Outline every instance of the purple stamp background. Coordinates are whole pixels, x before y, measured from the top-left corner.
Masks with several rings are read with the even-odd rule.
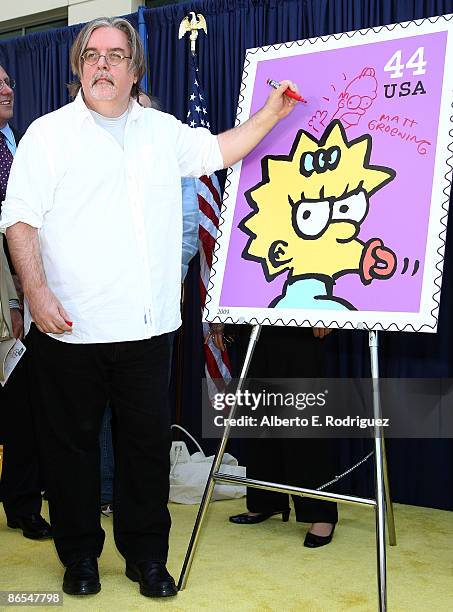
[[[435,155],[447,33],[441,32],[385,42],[371,43],[344,49],[324,51],[286,58],[265,60],[258,62],[250,115],[256,112],[264,103],[269,93],[266,78],[294,80],[309,104],[298,104],[290,116],[281,122],[243,162],[241,172],[220,301],[222,307],[253,307],[266,308],[273,298],[280,294],[288,273],[283,273],[270,283],[266,282],[260,264],[242,259],[241,255],[248,238],[238,227],[238,223],[251,211],[242,193],[261,180],[261,159],[267,154],[277,155],[289,153],[297,131],[302,128],[319,137],[307,124],[317,110],[328,110],[328,121],[337,110],[339,92],[366,67],[374,68],[378,86],[376,99],[358,124],[346,129],[348,140],[369,132],[373,139],[371,163],[396,169],[397,177],[371,198],[369,213],[362,225],[359,238],[365,241],[376,236],[396,253],[398,261],[396,273],[389,280],[374,280],[368,287],[361,284],[358,274],[348,274],[337,281],[333,294],[349,300],[358,310],[389,312],[419,312]],[[382,69],[396,50],[402,49],[402,62],[406,63],[419,46],[424,46],[424,58],[427,62],[425,75],[412,77],[413,69],[405,69],[402,78],[393,79]],[[429,143],[423,156],[417,150],[417,144],[372,128],[383,114],[392,116],[399,115],[400,121],[388,124]],[[427,94],[388,98],[384,96],[384,83],[400,85],[403,81],[411,81],[413,88],[420,78]],[[409,270],[402,276],[403,260],[406,256],[409,260]],[[420,262],[418,273],[412,277],[413,264],[417,258]]]

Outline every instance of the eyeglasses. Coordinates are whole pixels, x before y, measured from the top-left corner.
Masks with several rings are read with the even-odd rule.
[[[133,59],[129,56],[125,56],[121,53],[117,51],[109,51],[105,54],[100,54],[99,52],[92,50],[87,50],[81,55],[81,59],[87,64],[91,66],[95,65],[100,61],[100,57],[104,57],[107,63],[112,66],[116,66],[120,64],[123,59]]]
[[[15,89],[16,84],[15,80],[8,77],[7,76],[4,80],[0,79],[0,91],[2,91],[6,84],[10,89]]]

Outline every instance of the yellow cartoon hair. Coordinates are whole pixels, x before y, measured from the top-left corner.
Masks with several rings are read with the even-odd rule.
[[[266,265],[265,272],[268,277],[282,272],[285,268],[269,268],[268,252],[273,240],[283,239],[295,233],[292,227],[290,198],[294,203],[302,200],[322,200],[344,196],[359,189],[363,190],[370,196],[394,178],[395,172],[390,168],[369,165],[372,143],[371,136],[366,134],[354,140],[348,141],[345,131],[340,121],[334,120],[327,128],[319,141],[304,130],[299,130],[289,156],[266,156],[262,161],[263,180],[244,194],[253,211],[239,225],[250,237],[242,256],[248,259],[257,260]],[[311,171],[313,158],[318,160],[320,155],[326,153],[327,161],[335,159],[331,166],[323,160],[323,168],[317,167]]]

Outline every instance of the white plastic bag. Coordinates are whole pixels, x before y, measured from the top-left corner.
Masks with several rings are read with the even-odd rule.
[[[199,443],[183,428],[178,425],[172,425],[172,428],[177,428],[184,432],[194,443],[199,450],[191,456],[184,441],[173,441],[170,453],[170,501],[185,504],[199,504],[201,500],[215,455],[206,457]],[[217,483],[214,488],[212,500],[217,500],[239,498],[246,495],[246,487],[241,485],[222,483]],[[220,471],[224,473],[242,477],[246,477],[246,468],[238,465],[238,460],[231,455],[225,452]]]

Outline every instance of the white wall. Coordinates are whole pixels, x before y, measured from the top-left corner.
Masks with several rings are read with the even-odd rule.
[[[138,0],[68,0],[68,25],[89,21],[95,18],[107,16],[118,16],[136,12],[141,2]]]
[[[135,12],[140,4],[140,0],[0,0],[0,26],[6,22],[12,29],[24,25],[24,18],[29,25],[31,16],[39,17],[42,13],[49,11],[55,11],[54,18],[61,18],[63,12],[68,14],[68,25],[89,21],[97,17],[123,15]],[[49,21],[52,17],[52,13],[49,13]]]
[[[1,0],[0,4],[0,22],[8,21],[12,19],[16,19],[30,15],[68,6],[68,0]]]

